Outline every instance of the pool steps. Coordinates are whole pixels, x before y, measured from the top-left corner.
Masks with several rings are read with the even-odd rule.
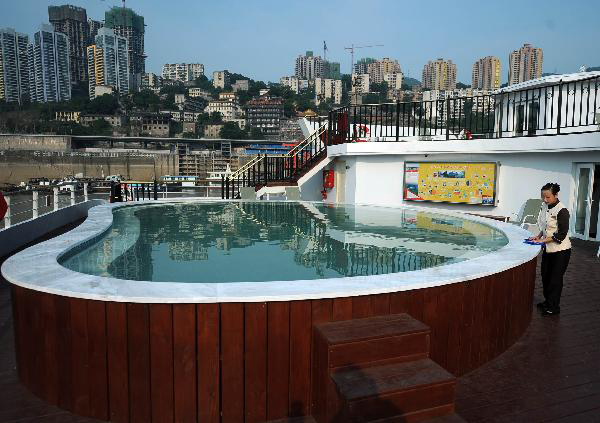
[[[429,358],[431,332],[428,326],[406,314],[392,315],[325,323],[315,326],[313,334],[313,359],[312,415],[316,423],[343,422],[411,422],[432,421],[453,423],[464,421],[454,413],[454,401],[456,378]]]

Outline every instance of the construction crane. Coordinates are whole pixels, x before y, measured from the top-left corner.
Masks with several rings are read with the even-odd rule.
[[[385,45],[380,44],[374,45],[358,46],[354,46],[354,44],[353,43],[351,47],[346,47],[343,49],[348,50],[349,50],[351,54],[351,74],[355,73],[354,72],[354,50],[357,49],[368,48],[384,46]]]

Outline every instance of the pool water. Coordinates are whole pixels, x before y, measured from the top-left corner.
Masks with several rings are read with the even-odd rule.
[[[465,219],[409,209],[366,206],[331,206],[308,203],[270,202],[190,202],[186,203],[155,204],[121,207],[113,209],[113,226],[92,242],[69,251],[59,259],[61,265],[78,272],[127,280],[185,282],[245,282],[317,279],[383,274],[419,270],[475,258],[499,249],[508,243],[504,233],[490,226]]]

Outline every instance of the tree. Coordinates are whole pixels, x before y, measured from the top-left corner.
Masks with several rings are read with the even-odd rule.
[[[119,107],[119,103],[117,95],[113,94],[105,94],[95,98],[91,101],[85,106],[85,112],[93,114],[97,114],[112,115],[117,111]],[[51,107],[50,105],[47,107]]]
[[[260,140],[264,139],[264,137],[263,133],[260,128],[256,127],[250,127],[249,134],[249,139],[256,140]]]
[[[362,99],[362,103],[365,104],[379,104],[380,102],[380,96],[378,93],[374,93],[370,92],[370,93],[365,94]]]
[[[161,103],[160,97],[152,91],[148,89],[146,89],[139,92],[133,93],[131,96],[131,100],[134,106],[139,109],[146,111],[157,111]]]
[[[472,86],[459,82],[457,82],[456,87],[458,89],[470,88]]]
[[[183,124],[180,122],[175,121],[171,121],[170,129],[169,134],[170,132],[170,136],[174,136],[176,134],[182,133],[183,131]]]
[[[104,118],[93,121],[90,125],[90,131],[92,135],[103,135],[108,136],[112,135],[112,127]]]
[[[210,114],[209,123],[212,124],[219,124],[223,123],[222,115],[220,112],[216,111],[215,111]]]
[[[225,122],[223,126],[220,131],[220,137],[224,139],[246,139],[246,132],[240,129],[236,122]]]

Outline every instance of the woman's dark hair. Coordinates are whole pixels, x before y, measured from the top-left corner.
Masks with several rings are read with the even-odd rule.
[[[547,190],[551,191],[553,195],[557,195],[560,191],[560,185],[556,183],[547,183],[540,189],[543,191]]]

